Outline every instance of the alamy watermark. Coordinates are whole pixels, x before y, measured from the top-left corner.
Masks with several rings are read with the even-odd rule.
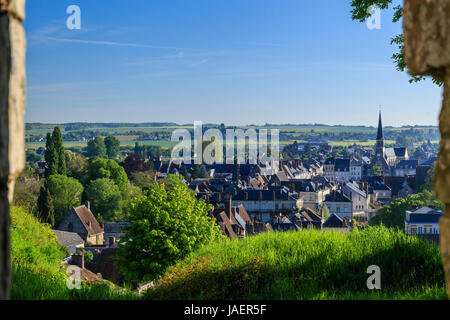
[[[75,30],[73,29],[80,30],[81,28],[81,10],[79,6],[77,5],[69,5],[71,6],[67,7],[66,13],[70,15],[67,19],[66,24],[67,28],[70,30]]]
[[[193,139],[190,131],[186,129],[178,129],[173,131],[171,140],[179,143],[172,149],[171,156],[172,163],[179,165],[183,163],[188,164],[192,163],[197,164],[235,164],[275,164],[279,163],[279,129],[270,129],[270,152],[268,149],[268,129],[257,129],[250,128],[245,131],[242,129],[225,129],[225,140],[223,132],[218,129],[211,128],[203,132],[203,125],[201,121],[194,121],[194,135]]]
[[[367,18],[366,23],[368,29],[371,30],[377,29],[377,30],[381,29],[381,11],[380,7],[376,5],[372,5],[367,9],[367,13],[371,15]]]
[[[375,289],[380,290],[381,288],[381,270],[379,266],[375,265],[372,265],[367,268],[367,273],[372,275],[369,277],[366,282],[367,287],[370,291]]]

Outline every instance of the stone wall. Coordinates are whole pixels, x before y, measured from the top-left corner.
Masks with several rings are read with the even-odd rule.
[[[26,43],[25,34],[22,23],[25,18],[25,0],[0,0],[0,299],[7,299],[9,295],[10,280],[11,276],[9,230],[10,225],[9,204],[12,199],[15,179],[23,169],[25,160],[24,131],[25,93],[25,57]]]

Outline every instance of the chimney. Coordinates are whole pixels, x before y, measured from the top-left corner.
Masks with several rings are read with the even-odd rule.
[[[85,205],[90,211],[90,202],[89,201],[85,201]]]
[[[75,265],[76,265],[82,269],[84,269],[84,253],[82,252],[78,252],[72,255],[72,257],[71,262]]]

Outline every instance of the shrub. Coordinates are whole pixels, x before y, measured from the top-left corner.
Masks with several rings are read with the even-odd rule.
[[[183,183],[179,177],[170,176],[166,184],[160,183],[151,185],[145,197],[138,199],[131,210],[130,226],[126,228],[127,234],[121,238],[120,249],[116,257],[121,271],[129,281],[135,282],[153,280],[162,274],[166,268],[184,257],[204,244],[221,236],[221,232],[213,219],[208,216],[209,207],[204,201],[196,199],[192,191]]]

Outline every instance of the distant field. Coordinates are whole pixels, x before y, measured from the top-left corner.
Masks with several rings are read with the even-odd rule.
[[[158,147],[166,148],[170,148],[177,144],[174,142],[168,141],[136,141],[124,140],[126,141],[120,141],[121,145],[122,146],[134,146],[136,142],[137,142],[141,145],[160,146]],[[76,147],[85,147],[87,146],[87,142],[70,141],[64,141],[64,146],[65,148]],[[37,149],[40,147],[45,147],[45,142],[27,142],[26,144],[26,148]]]

